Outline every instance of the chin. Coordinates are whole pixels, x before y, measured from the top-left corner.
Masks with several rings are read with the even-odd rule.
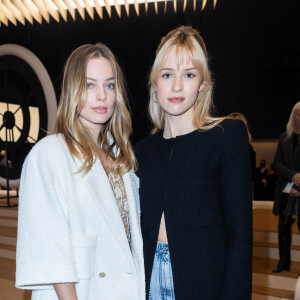
[[[180,116],[186,113],[188,111],[186,110],[168,110],[170,111],[165,110],[166,113],[171,116]]]
[[[110,118],[105,119],[99,120],[98,119],[98,124],[103,125],[107,123],[108,121],[109,123]]]
[[[168,107],[166,110],[165,108],[165,112],[171,116],[180,116],[185,114],[189,115],[189,114],[193,116],[193,110],[194,106],[190,107],[176,106],[178,107]]]

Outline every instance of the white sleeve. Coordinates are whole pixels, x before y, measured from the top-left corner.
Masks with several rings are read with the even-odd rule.
[[[52,288],[52,283],[74,282],[78,282],[76,267],[72,243],[72,239],[67,216],[62,206],[61,199],[64,192],[59,174],[64,166],[60,163],[58,158],[50,151],[42,151],[41,147],[32,150],[26,159],[22,170],[19,202],[18,225],[17,250],[16,263],[16,287],[24,289],[47,289]]]

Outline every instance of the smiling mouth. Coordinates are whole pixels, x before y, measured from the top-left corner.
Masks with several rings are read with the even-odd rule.
[[[173,103],[180,103],[184,101],[186,99],[183,97],[171,97],[173,98],[168,98],[169,101]]]
[[[93,111],[97,113],[102,114],[107,112],[107,107],[95,107],[94,109],[93,107]]]

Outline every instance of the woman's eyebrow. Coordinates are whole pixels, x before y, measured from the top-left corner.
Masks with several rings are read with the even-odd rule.
[[[87,77],[87,81],[88,80],[92,81],[97,82],[97,80],[93,78],[89,77]],[[114,80],[114,77],[110,77],[106,79],[105,82],[108,81]]]
[[[185,71],[196,70],[198,70],[194,67],[190,68],[184,69]]]
[[[92,81],[97,82],[97,80],[93,78],[89,77],[87,77],[87,80],[91,80]]]
[[[162,68],[161,71],[165,70],[169,70],[170,71],[175,70],[172,68]]]

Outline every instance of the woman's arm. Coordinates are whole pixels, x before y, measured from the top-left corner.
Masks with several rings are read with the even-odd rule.
[[[225,133],[222,153],[220,178],[222,203],[226,234],[227,243],[226,260],[223,287],[220,299],[225,300],[241,299],[246,300],[251,299],[252,273],[252,212],[251,175],[249,153],[249,145],[247,132],[243,123],[239,121],[234,121],[224,128]]]
[[[297,171],[293,170],[287,166],[286,167],[286,163],[284,161],[284,156],[285,148],[284,150],[286,136],[282,134],[279,140],[276,152],[272,166],[273,170],[280,176],[285,178],[290,181],[292,181],[293,178]]]
[[[62,177],[69,175],[65,161],[56,144],[52,146],[48,144],[36,145],[24,162],[21,179],[19,203],[17,248],[16,259],[16,287],[28,289],[44,289],[55,283],[68,282],[79,282],[77,272],[75,258],[73,249],[72,236],[67,216],[62,206],[66,196],[63,185],[70,183]],[[56,161],[52,162],[55,156]]]
[[[74,283],[57,283],[53,285],[59,300],[78,300]]]

